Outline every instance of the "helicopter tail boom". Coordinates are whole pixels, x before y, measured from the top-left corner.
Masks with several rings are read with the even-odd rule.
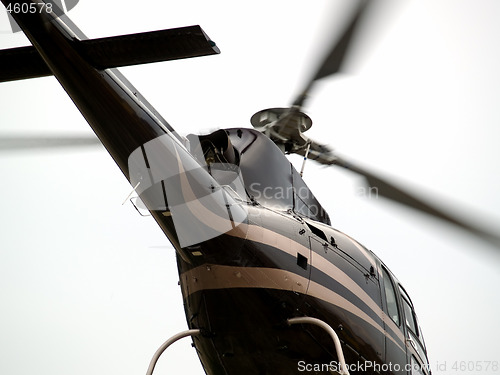
[[[16,9],[13,4],[21,4],[19,12],[10,13],[30,41],[33,47],[4,51],[4,56],[9,56],[10,66],[20,65],[16,77],[37,76],[43,73],[53,74],[70,97],[127,178],[129,180],[129,156],[137,149],[149,141],[166,134],[180,143],[184,141],[128,80],[115,68],[107,68],[118,65],[127,65],[159,60],[181,58],[219,52],[199,26],[114,37],[88,40],[84,33],[59,9],[54,5],[49,8],[46,3],[36,0],[23,0],[17,1],[1,0],[7,9]],[[22,9],[29,9],[32,4],[43,10],[39,12],[22,12]],[[57,107],[53,113],[57,116]]]
[[[189,57],[193,52],[214,53],[218,51],[198,26],[184,28],[181,37],[177,30],[168,45],[161,47],[163,52],[154,52],[154,48],[173,31],[164,31],[95,40],[89,41],[87,52],[80,42],[86,37],[66,15],[46,13],[18,13],[13,16],[36,50],[38,54],[72,100],[139,196],[142,201],[183,258],[183,249],[232,230],[239,231],[238,225],[246,221],[246,214],[231,193],[218,183],[188,149],[189,143],[184,137],[180,136],[124,76],[117,69],[98,66],[104,64],[115,65],[119,63],[133,64],[165,57],[176,58]],[[43,4],[38,0],[17,0],[21,4]],[[0,0],[7,6],[12,5],[14,0]],[[192,40],[190,34],[199,34],[195,38],[198,42]],[[145,55],[144,59],[138,57],[143,51]],[[53,111],[54,116],[58,115],[56,107]],[[234,178],[238,178],[238,173],[233,173]],[[128,51],[137,47],[138,51]],[[199,36],[205,41],[198,41]]]

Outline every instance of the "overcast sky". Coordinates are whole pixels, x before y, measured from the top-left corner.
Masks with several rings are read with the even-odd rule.
[[[140,217],[130,204],[120,205],[132,189],[109,156],[101,148],[82,151],[0,153],[2,212],[0,216],[0,374],[139,374],[145,372],[155,350],[168,337],[186,328],[173,249],[152,219]],[[387,16],[376,20],[359,43],[362,50],[352,54],[348,72],[320,83],[306,109],[315,123],[308,135],[335,147],[338,152],[441,203],[450,202],[467,217],[500,232],[500,111],[500,48],[498,44],[500,4],[497,0],[404,0],[383,3],[379,12]],[[317,59],[325,42],[344,21],[350,1],[254,1],[245,3],[230,1],[110,1],[82,0],[68,15],[91,38],[199,24],[221,49],[222,55],[120,69],[176,130],[184,134],[221,128],[248,126],[251,115],[264,108],[289,105]],[[474,364],[469,373],[494,374],[500,371],[484,371],[487,361],[500,361],[498,348],[500,305],[500,257],[485,244],[448,226],[383,200],[366,197],[355,176],[307,163],[304,179],[330,213],[333,226],[356,238],[373,251],[390,267],[411,295],[425,336],[434,375],[463,373],[452,368],[459,360]],[[48,134],[59,131],[90,135],[89,127],[53,77],[0,84],[0,133],[5,134]],[[159,362],[158,373],[204,374],[189,340],[175,344]],[[0,49],[28,44],[21,34],[10,34],[5,16],[0,15]]]

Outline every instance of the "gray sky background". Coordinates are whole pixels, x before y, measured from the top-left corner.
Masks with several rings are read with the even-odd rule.
[[[168,337],[186,328],[173,250],[152,219],[140,217],[130,204],[120,205],[132,189],[109,156],[101,148],[84,151],[0,153],[2,208],[0,218],[0,374],[144,374],[155,350]],[[384,18],[362,39],[362,52],[353,53],[349,73],[322,81],[307,108],[315,124],[308,135],[331,145],[340,153],[441,203],[451,201],[475,222],[483,222],[498,233],[500,226],[500,136],[498,103],[500,98],[500,48],[498,43],[500,4],[497,0],[403,0],[383,3]],[[199,24],[222,50],[222,55],[120,69],[178,132],[185,133],[249,125],[250,115],[263,108],[288,105],[320,54],[323,43],[345,19],[349,1],[254,1],[246,3],[230,1],[121,1],[105,2],[82,0],[68,16],[91,38]],[[500,361],[498,348],[500,305],[500,257],[479,241],[448,226],[381,199],[367,199],[353,175],[307,163],[304,178],[331,215],[333,226],[353,236],[381,257],[406,288],[412,298],[423,330],[434,375],[463,373],[494,374],[500,371],[483,371],[487,361]],[[0,133],[5,134],[49,134],[59,131],[90,134],[89,127],[53,77],[0,84]],[[203,373],[194,349],[186,341],[175,344],[161,359],[156,373]],[[0,14],[0,49],[27,44],[23,36],[8,33],[6,18]],[[454,371],[453,365],[464,361],[471,371]],[[300,168],[298,157],[292,161]]]

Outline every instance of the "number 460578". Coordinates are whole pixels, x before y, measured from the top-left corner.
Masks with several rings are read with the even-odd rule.
[[[53,9],[53,5],[50,3],[15,3],[13,4],[11,3],[7,5],[6,9],[8,13],[22,14],[31,13],[40,13],[44,12],[48,13],[52,13]]]

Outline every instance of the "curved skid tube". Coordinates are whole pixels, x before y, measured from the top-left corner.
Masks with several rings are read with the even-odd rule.
[[[288,325],[299,324],[312,324],[320,327],[327,331],[334,341],[335,347],[340,364],[342,369],[340,373],[342,375],[349,375],[342,350],[340,341],[336,333],[328,324],[321,320],[316,318],[308,317],[299,317],[293,318],[287,320]]]
[[[170,338],[158,348],[153,357],[151,361],[147,371],[147,375],[152,375],[157,362],[162,353],[172,344],[177,341],[185,337],[190,336],[195,336],[200,333],[200,329],[190,329],[192,330],[183,331],[175,335]]]

